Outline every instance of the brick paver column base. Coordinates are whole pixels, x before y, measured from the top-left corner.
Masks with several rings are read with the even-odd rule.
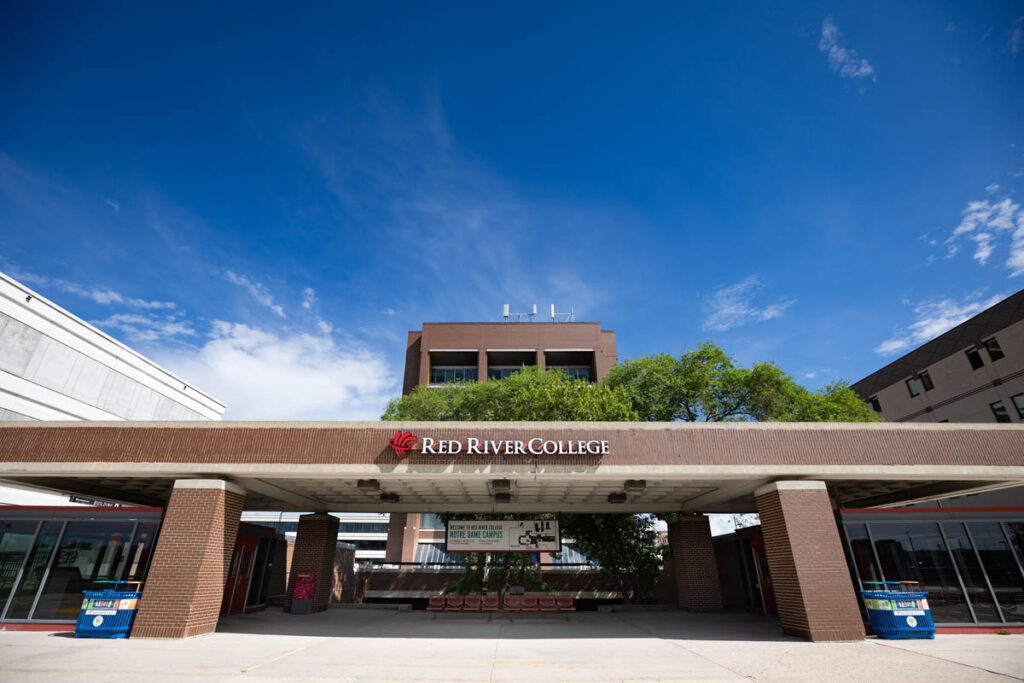
[[[225,480],[176,480],[167,506],[131,634],[131,638],[182,638],[214,632],[218,621],[231,554],[233,550],[245,495],[244,489]]]
[[[332,594],[339,518],[324,513],[303,515],[299,519],[290,570],[285,610],[290,612],[295,578],[298,572],[312,572],[316,578],[316,589],[313,602],[313,612],[322,611],[328,608]]]
[[[784,632],[814,641],[860,640],[866,636],[839,535],[824,481],[783,481],[760,487],[755,494],[780,620]]]
[[[680,608],[691,611],[714,611],[723,609],[719,578],[711,536],[709,519],[703,515],[677,517],[668,523],[668,537],[671,548],[674,575]]]

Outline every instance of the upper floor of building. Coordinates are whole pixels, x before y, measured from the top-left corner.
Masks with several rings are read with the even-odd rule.
[[[0,420],[220,420],[225,410],[225,405],[7,275],[0,273]]]
[[[886,421],[954,422],[1024,422],[1024,289],[989,308],[854,384],[851,388]]]
[[[558,369],[576,378],[588,381],[599,381],[617,361],[616,332],[602,329],[600,323],[594,322],[483,322],[479,323],[424,323],[421,330],[410,331],[408,336],[403,393],[407,393],[420,384],[442,384],[461,381],[480,381],[503,378],[525,366],[536,366],[546,369]]]

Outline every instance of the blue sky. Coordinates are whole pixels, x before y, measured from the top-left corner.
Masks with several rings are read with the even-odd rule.
[[[712,338],[744,363],[772,359],[808,386],[861,377],[1024,284],[1024,3],[780,3],[719,6],[619,3],[350,3],[82,4],[37,2],[0,7],[0,268],[230,404],[227,418],[374,419],[399,388],[406,332],[424,321],[497,320],[506,301],[516,310],[553,303],[617,331],[620,357],[685,349]]]

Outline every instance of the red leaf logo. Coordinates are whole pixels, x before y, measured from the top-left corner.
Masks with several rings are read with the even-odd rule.
[[[404,432],[398,431],[393,438],[389,441],[389,445],[391,445],[400,459],[404,458],[408,450],[414,447],[417,441],[417,437],[413,436],[410,432]]]

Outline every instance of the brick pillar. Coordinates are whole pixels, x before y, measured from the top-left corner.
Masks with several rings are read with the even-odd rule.
[[[166,510],[131,635],[135,638],[184,638],[215,631],[221,607],[227,574],[245,496],[244,488],[222,480],[189,479],[175,481]]]
[[[316,589],[313,602],[313,611],[323,611],[328,608],[332,592],[334,573],[334,560],[336,552],[339,518],[324,513],[302,515],[299,519],[289,577],[286,599],[286,611],[290,611],[295,578],[298,572],[312,572],[316,578]]]
[[[539,369],[544,370],[546,369],[546,357],[544,349],[536,349],[536,365]]]
[[[478,372],[478,381],[487,381],[488,365],[487,349],[478,349],[478,356],[477,368]]]
[[[671,548],[675,582],[677,589],[679,607],[689,611],[714,611],[722,609],[722,599],[717,566],[711,538],[710,520],[704,515],[679,516],[668,523],[668,537]]]
[[[431,367],[431,362],[429,350],[424,345],[421,349],[420,364],[419,370],[418,385],[425,385],[429,384]]]
[[[761,487],[755,493],[780,620],[784,632],[814,641],[863,640],[865,632],[825,484],[820,481],[781,481]]]

